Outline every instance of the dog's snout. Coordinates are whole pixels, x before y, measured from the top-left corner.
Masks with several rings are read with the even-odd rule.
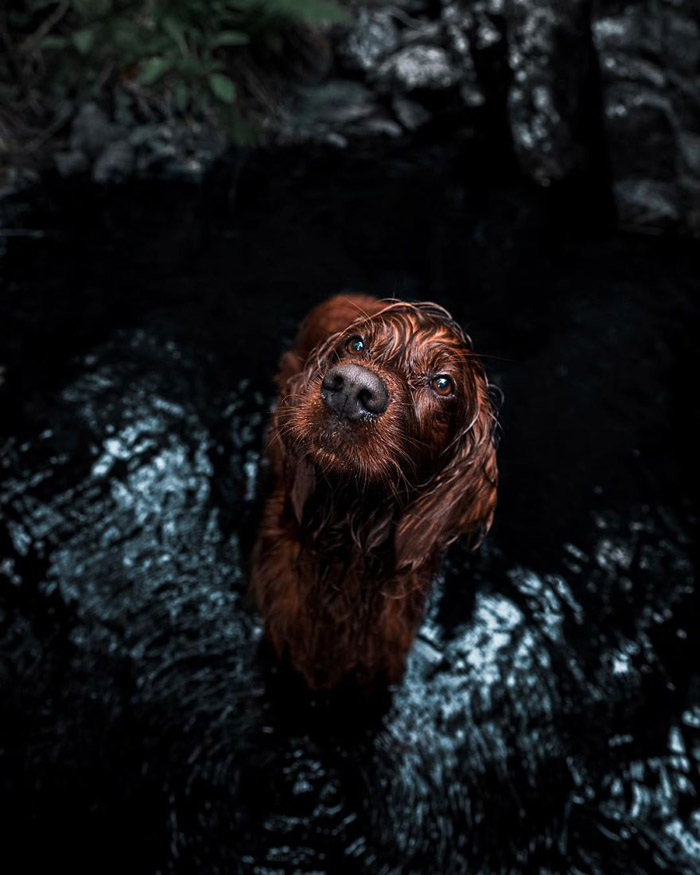
[[[325,404],[340,417],[352,420],[364,419],[368,414],[379,415],[386,410],[389,398],[386,387],[381,379],[374,373],[365,367],[354,364],[344,364],[332,368],[323,379],[321,387],[321,396]]]

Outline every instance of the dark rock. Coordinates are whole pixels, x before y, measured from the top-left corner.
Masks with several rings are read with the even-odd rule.
[[[140,176],[156,175],[193,181],[200,181],[207,169],[221,153],[225,146],[223,134],[212,127],[205,125],[175,126],[170,123],[163,122],[141,125],[131,131],[129,142],[135,153],[135,173]]]
[[[647,230],[677,229],[700,236],[700,3],[693,0],[452,0],[348,0],[355,16],[350,27],[298,33],[293,49],[302,59],[291,78],[304,84],[294,103],[261,122],[274,143],[327,142],[341,147],[356,137],[395,136],[402,130],[413,131],[437,118],[455,120],[455,129],[483,134],[503,154],[510,146],[525,176],[544,186],[589,173],[610,184],[622,226]],[[197,126],[144,107],[130,91],[116,89],[110,115],[94,101],[81,106],[54,162],[62,176],[90,172],[101,181],[122,179],[131,174],[199,178],[225,146],[224,134],[205,124]],[[510,142],[497,142],[508,130]]]
[[[462,9],[459,3],[451,3],[444,7],[442,16],[445,27],[447,41],[460,74],[460,96],[467,107],[477,107],[485,103],[485,95],[478,81],[471,48],[469,30],[473,23],[473,19],[471,13]]]
[[[365,120],[354,132],[363,136],[372,135],[391,136],[393,137],[402,135],[402,127],[394,121],[384,116],[379,116]]]
[[[430,7],[430,3],[425,0],[392,0],[391,5],[394,9],[398,10],[408,16],[418,16],[426,13],[426,10]]]
[[[564,13],[557,0],[511,0],[506,7],[506,27],[509,65],[512,77],[508,98],[508,115],[515,151],[522,166],[530,176],[544,185],[564,178],[584,164],[583,142],[578,124],[589,57],[586,36],[586,18],[587,4],[580,0],[571,0]]]
[[[426,123],[430,120],[430,114],[428,110],[419,103],[402,96],[397,95],[392,102],[392,107],[397,118],[404,127],[409,130],[414,130]]]
[[[470,11],[464,11],[463,14],[468,24],[470,15],[472,17],[471,40],[475,49],[481,51],[492,48],[504,39],[502,20],[504,4],[503,0],[478,0],[473,5]]]
[[[622,2],[601,4],[593,21],[593,34],[600,64],[604,118],[616,199],[621,223],[627,226],[660,229],[679,224],[692,233],[700,233],[700,6],[683,0],[666,0],[660,3],[638,3]]]
[[[83,151],[92,160],[97,159],[104,150],[115,140],[125,135],[126,129],[119,125],[114,124],[103,110],[95,102],[89,102],[80,107],[73,121],[71,129],[71,151]]]
[[[114,142],[107,146],[95,163],[92,172],[92,176],[95,182],[104,184],[124,181],[132,174],[134,166],[134,150],[128,140],[122,139]]]
[[[167,125],[151,124],[140,126],[133,131],[130,137],[130,144],[134,147],[136,154],[136,166],[139,173],[145,174],[157,169],[162,169],[175,162],[177,155],[177,149],[174,139],[174,133],[172,127]]]
[[[417,142],[330,156],[322,149],[260,150],[195,193],[180,186],[126,184],[95,196],[85,185],[46,186],[24,220],[25,229],[51,229],[43,239],[13,241],[3,262],[0,361],[8,368],[0,404],[0,755],[5,859],[24,859],[24,872],[144,873],[379,873],[383,875],[488,873],[697,874],[700,870],[700,710],[697,680],[698,599],[693,595],[695,527],[691,504],[697,418],[683,382],[697,370],[697,246],[579,233],[559,226],[550,201],[513,179],[485,198],[468,178],[455,137],[431,150]],[[454,551],[444,565],[403,681],[377,711],[344,689],[337,698],[304,696],[286,673],[270,671],[259,651],[260,623],[246,602],[248,549],[260,505],[254,494],[276,360],[307,306],[341,287],[437,299],[473,327],[495,383],[505,391],[500,462],[504,475],[496,525],[480,552]],[[474,176],[499,170],[497,159],[472,166]],[[230,198],[234,171],[240,196]]]
[[[54,160],[59,173],[65,177],[87,172],[89,168],[89,162],[87,157],[83,151],[79,150],[69,150],[71,151],[57,152],[54,157]]]
[[[319,86],[297,89],[298,100],[295,109],[285,128],[278,133],[278,140],[285,142],[315,141],[328,143],[340,147],[347,146],[348,137],[398,136],[403,130],[381,104],[373,91],[360,83],[350,80],[335,78]]]
[[[425,45],[434,45],[441,46],[445,44],[445,37],[443,21],[439,19],[434,21],[421,21],[412,22],[403,30],[401,42],[403,46],[418,44]]]
[[[94,181],[101,184],[121,182],[133,176],[157,176],[199,181],[225,147],[225,134],[210,124],[185,123],[172,119],[137,125],[131,112],[128,98],[123,95],[116,101],[115,114],[121,123],[114,122],[96,103],[87,103],[78,110],[71,127],[69,148],[56,153],[54,160],[60,174],[65,177],[83,173],[90,173]]]
[[[379,88],[390,90],[398,89],[408,92],[418,89],[429,89],[433,90],[444,89],[456,84],[459,80],[459,72],[452,63],[446,50],[440,47],[420,44],[405,46],[381,65],[376,73],[376,82]]]
[[[625,178],[614,182],[613,189],[618,208],[619,221],[624,226],[657,229],[672,227],[677,224],[680,218],[679,207],[679,191],[675,184],[658,180]]]
[[[350,70],[370,71],[376,64],[399,46],[399,30],[391,10],[379,9],[360,9],[353,27],[339,45],[338,54],[342,64]]]
[[[377,108],[376,98],[372,91],[360,83],[339,79],[332,79],[321,86],[299,89],[299,102],[294,120],[303,127],[311,128],[320,124],[334,126],[341,126],[367,117],[375,112]]]

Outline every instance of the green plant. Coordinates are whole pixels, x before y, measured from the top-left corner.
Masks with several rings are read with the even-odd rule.
[[[214,112],[230,127],[235,126],[235,109],[239,101],[237,78],[244,58],[256,52],[271,56],[283,54],[290,25],[312,26],[345,21],[348,13],[334,0],[28,0],[0,19],[0,36],[12,49],[0,63],[0,100],[4,94],[25,95],[32,91],[57,100],[75,97],[95,97],[118,81],[139,88],[146,96],[166,94],[177,111],[203,115]]]

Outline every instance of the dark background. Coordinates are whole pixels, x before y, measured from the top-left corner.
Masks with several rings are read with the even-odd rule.
[[[558,174],[545,148],[546,179],[524,160],[507,95],[508,73],[476,115],[433,91],[411,96],[433,114],[419,129],[390,136],[349,135],[345,148],[317,136],[282,146],[229,149],[196,181],[136,173],[98,185],[89,171],[67,176],[53,168],[31,187],[4,194],[0,358],[0,777],[7,872],[69,864],[74,871],[199,872],[618,872],[700,872],[698,618],[694,581],[698,246],[694,236],[692,182],[674,187],[686,211],[651,223],[660,187],[646,184],[647,209],[625,213],[619,182],[633,173],[615,143],[648,158],[640,181],[674,177],[658,150],[667,130],[656,117],[645,130],[659,133],[653,149],[632,121],[622,140],[604,134],[599,74],[588,65],[582,107],[600,125],[571,136],[584,161]],[[311,695],[263,658],[258,621],[246,598],[248,555],[259,511],[257,469],[276,362],[310,305],[346,289],[443,303],[468,330],[502,392],[501,489],[494,529],[476,555],[458,547],[447,557],[402,683],[384,696]],[[630,4],[618,4],[631,68],[652,61]],[[571,32],[565,15],[548,19],[556,34]],[[678,84],[664,54],[653,63]]]

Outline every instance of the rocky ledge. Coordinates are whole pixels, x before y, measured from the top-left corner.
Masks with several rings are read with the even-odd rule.
[[[283,105],[271,106],[261,126],[266,141],[275,146],[319,141],[340,148],[381,137],[398,137],[437,124],[483,136],[514,156],[523,173],[541,186],[549,186],[581,174],[596,174],[609,180],[621,226],[644,231],[675,231],[700,236],[700,6],[693,0],[552,0],[377,0],[352,3],[353,24],[330,29],[325,38],[314,41],[322,58],[307,66],[305,83],[292,85]],[[61,175],[89,174],[96,183],[117,182],[134,175],[198,179],[226,148],[226,137],[212,125],[137,119],[116,98],[109,113],[94,102],[77,108],[63,138],[57,138],[53,160]]]

